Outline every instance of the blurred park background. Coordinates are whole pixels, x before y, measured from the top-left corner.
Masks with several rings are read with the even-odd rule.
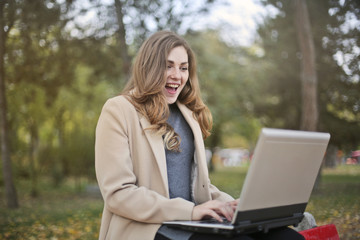
[[[330,132],[331,140],[317,184],[314,190],[307,210],[313,214],[319,225],[335,223],[341,239],[360,239],[360,169],[358,153],[360,146],[360,61],[359,55],[360,5],[359,0],[258,0],[246,1],[224,0],[36,0],[0,0],[0,126],[1,157],[0,174],[0,239],[97,239],[103,202],[97,188],[94,167],[94,133],[98,117],[105,100],[118,94],[128,79],[132,60],[143,40],[155,31],[163,29],[175,31],[186,38],[197,55],[199,75],[203,96],[214,116],[213,135],[205,141],[209,155],[210,176],[213,183],[238,198],[247,167],[260,130],[264,127]]]

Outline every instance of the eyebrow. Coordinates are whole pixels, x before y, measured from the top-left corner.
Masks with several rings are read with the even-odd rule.
[[[174,64],[174,61],[170,60],[168,60],[166,61],[172,64]],[[180,65],[184,65],[189,63],[187,62],[184,62],[180,63]]]

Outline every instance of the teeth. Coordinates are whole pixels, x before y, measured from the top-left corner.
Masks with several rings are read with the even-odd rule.
[[[168,84],[165,86],[173,88],[176,88],[180,85],[176,84]]]

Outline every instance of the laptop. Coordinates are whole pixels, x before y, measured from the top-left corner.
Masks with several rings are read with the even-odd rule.
[[[170,227],[181,228],[189,231],[230,235],[244,233],[250,233],[262,231],[266,232],[273,228],[293,225],[297,226],[301,221],[324,157],[330,137],[330,133],[324,133],[303,131],[263,128],[260,133],[240,195],[238,205],[231,222],[226,223],[221,223],[213,219],[209,220],[193,221],[170,221],[162,223]]]

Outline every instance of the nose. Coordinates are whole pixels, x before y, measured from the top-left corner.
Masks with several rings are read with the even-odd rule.
[[[174,66],[171,70],[171,72],[170,77],[174,79],[179,79],[181,78],[180,69],[175,67]]]

